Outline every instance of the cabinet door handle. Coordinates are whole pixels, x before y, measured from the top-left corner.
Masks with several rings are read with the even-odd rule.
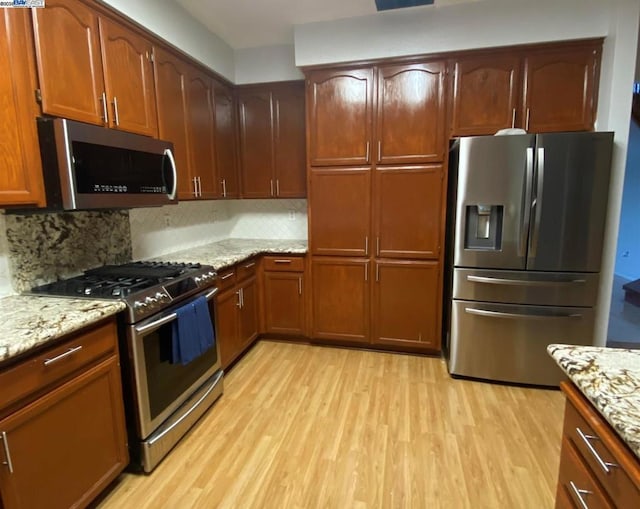
[[[379,280],[379,265],[380,264],[376,263],[376,282],[379,282],[380,278]]]
[[[233,276],[234,274],[235,273],[231,272],[227,274],[226,274],[219,279],[224,280],[228,279],[228,278]]]
[[[364,279],[366,283],[368,280],[368,268],[369,262],[366,262],[364,268]]]
[[[273,179],[270,179],[270,195],[273,196],[274,196],[274,190]]]
[[[377,161],[381,161],[381,140],[378,140],[378,154]]]
[[[527,131],[529,130],[530,114],[530,108],[527,108],[526,114],[526,118],[525,129]]]
[[[569,481],[569,483],[573,497],[572,498],[576,499],[580,505],[581,509],[590,509],[584,500],[583,495],[588,495],[594,493],[590,491],[577,488],[577,487],[573,481]]]
[[[514,128],[515,126],[516,112],[516,108],[513,108],[512,111],[512,122],[511,127]]]
[[[116,126],[119,126],[119,115],[117,98],[115,95],[113,99],[114,115],[114,121]]]
[[[254,262],[252,262],[243,266],[245,267],[243,268],[247,269],[251,268],[257,264]]]
[[[103,92],[101,97],[101,101],[103,110],[103,118],[104,124],[108,124],[108,110],[106,94],[107,93]]]
[[[376,238],[376,255],[379,256],[380,256],[380,238],[378,235]]]
[[[275,262],[273,263],[278,264],[288,264],[292,263],[292,260],[284,259],[277,259],[273,261]]]
[[[190,180],[192,180],[193,188],[193,193],[194,197],[196,197],[198,196],[197,191],[197,182],[195,177],[194,177]]]
[[[276,196],[279,196],[280,195],[279,180],[280,179],[276,179]]]
[[[299,295],[302,295],[302,277],[300,276],[299,275],[298,282]]]
[[[0,436],[2,438],[3,442],[6,461],[2,462],[2,464],[8,466],[9,473],[13,474],[14,472],[11,457],[8,441],[6,432],[3,430]]]
[[[365,154],[366,161],[364,161],[368,163],[370,158],[370,143],[368,140],[366,143],[366,156]]]
[[[241,290],[238,290],[236,293],[237,297],[238,297],[236,305],[240,310],[242,307],[241,294]]]
[[[45,359],[43,363],[44,366],[48,366],[57,362],[81,350],[84,346],[80,345],[69,349],[65,352],[50,359]]]
[[[198,185],[198,191],[199,197],[202,197],[202,190],[201,177],[199,176],[197,177]]]
[[[365,255],[368,255],[369,245],[369,241],[368,236],[365,236]]]
[[[585,434],[579,427],[576,427],[576,431],[577,433],[599,465],[606,474],[610,474],[611,472],[610,468],[620,466],[614,463],[606,462],[601,457],[591,443],[591,440],[595,440],[599,441],[601,439],[599,437]]]
[[[227,196],[226,185],[226,179],[222,179],[223,197],[225,197]]]
[[[244,308],[244,292],[242,287],[240,290],[240,294],[241,308]]]

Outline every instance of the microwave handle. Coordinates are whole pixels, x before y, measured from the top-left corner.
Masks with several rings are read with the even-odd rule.
[[[171,149],[167,148],[164,152],[164,156],[168,157],[171,164],[173,176],[173,187],[172,191],[168,194],[169,200],[174,200],[176,196],[177,188],[177,172],[175,160]]]

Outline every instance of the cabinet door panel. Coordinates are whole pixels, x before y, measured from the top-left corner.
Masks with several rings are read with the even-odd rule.
[[[333,258],[321,258],[317,257],[312,260],[312,301],[313,305],[312,328],[312,334],[313,338],[353,342],[368,343],[370,263],[365,259]]]
[[[158,106],[158,125],[160,138],[174,143],[174,155],[176,162],[178,174],[178,193],[179,199],[195,199],[195,189],[189,165],[188,150],[186,87],[186,73],[183,63],[173,55],[159,48],[156,48],[154,62],[156,91]]]
[[[259,328],[258,323],[258,302],[257,283],[255,278],[249,280],[242,285],[241,303],[239,331],[241,348],[243,349],[250,345],[257,337]]]
[[[111,358],[51,392],[0,422],[0,430],[6,433],[14,470],[11,475],[5,466],[0,471],[0,489],[5,509],[45,507],[52,508],[84,507],[122,471],[128,462],[119,367],[116,356]]]
[[[238,290],[234,289],[229,291],[218,294],[216,301],[217,306],[216,325],[216,338],[219,345],[222,368],[225,369],[230,365],[240,352],[239,331],[239,307],[240,299]]]
[[[267,332],[271,333],[294,334],[303,334],[305,322],[303,288],[303,273],[289,272],[264,272],[265,326]]]
[[[328,255],[366,256],[369,254],[371,178],[371,169],[357,169],[323,170],[312,170],[310,178],[310,232],[311,252],[315,254]]]
[[[307,94],[309,130],[309,159],[311,166],[353,165],[370,163],[373,84],[373,69],[359,69],[355,70],[321,71],[311,73],[308,80]]]
[[[518,55],[510,54],[494,54],[485,56],[474,56],[457,60],[454,65],[454,82],[451,132],[455,136],[490,135],[503,128],[517,127],[516,110],[518,106],[520,83],[520,59]]]
[[[244,91],[239,94],[240,149],[241,157],[242,196],[248,198],[265,198],[275,196],[275,184],[273,180],[273,131],[271,103],[271,93],[262,91]]]
[[[593,45],[583,48],[551,50],[532,54],[525,59],[525,90],[523,104],[525,115],[525,128],[530,132],[575,131],[593,129],[596,106],[596,87],[598,72],[599,51]]]
[[[98,16],[91,8],[77,0],[51,0],[46,2],[46,8],[32,10],[34,23],[36,53],[39,79],[42,96],[42,109],[44,113],[100,125],[108,122],[104,116],[102,98],[104,87],[99,39]]]
[[[374,193],[376,256],[399,258],[438,258],[440,251],[440,236],[442,225],[442,169],[440,165],[427,166],[376,168],[375,172]]]
[[[187,115],[188,143],[191,175],[198,179],[198,190],[201,198],[213,198],[217,196],[217,184],[215,173],[214,134],[215,129],[212,99],[212,84],[210,78],[192,68],[188,68],[186,78]]]
[[[274,154],[275,160],[276,196],[283,198],[301,198],[306,196],[305,120],[304,83],[300,82],[282,89],[275,89],[273,93],[274,135],[275,139]]]
[[[376,119],[376,160],[378,164],[399,163],[418,163],[442,161],[446,144],[445,135],[446,114],[444,89],[445,83],[445,62],[433,62],[418,64],[381,66],[378,71],[378,113]]]
[[[150,136],[157,136],[157,119],[155,93],[153,81],[153,70],[151,60],[152,44],[143,37],[106,18],[100,17],[100,39],[106,92],[112,108],[109,125],[111,127]]]
[[[377,260],[375,264],[375,273],[374,302],[372,314],[374,325],[373,343],[407,346],[421,346],[433,349],[439,348],[438,319],[440,312],[440,301],[438,289],[439,273],[439,264],[435,262],[402,261],[390,260]]]
[[[236,124],[236,114],[235,101],[232,90],[219,84],[214,84],[215,131],[215,143],[216,169],[219,182],[219,195],[223,198],[239,198],[240,194],[237,163]]]
[[[42,170],[40,158],[35,118],[38,113],[32,95],[35,87],[34,62],[30,52],[23,50],[31,45],[26,11],[15,9],[1,9],[0,14],[0,67],[3,71],[0,75],[0,156],[2,160],[2,171],[0,171],[0,206],[24,204],[43,206],[45,202]]]

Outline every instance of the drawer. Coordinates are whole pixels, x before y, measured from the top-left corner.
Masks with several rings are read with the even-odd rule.
[[[220,292],[233,287],[236,282],[236,272],[234,268],[230,269],[226,269],[222,271],[218,272],[217,279],[217,286]]]
[[[113,320],[104,325],[85,333],[81,333],[64,342],[46,350],[0,373],[0,409],[2,409],[60,381],[82,368],[117,351],[117,333],[116,322]]]
[[[579,412],[571,402],[567,401],[565,413],[565,421],[564,434],[572,442],[583,458],[586,463],[609,495],[616,506],[621,507],[627,507],[628,502],[633,500],[640,501],[640,491],[633,483],[603,440],[601,436],[605,431],[598,432]],[[606,429],[607,433],[612,434],[609,441],[619,441],[618,435],[613,435],[613,431]],[[619,447],[626,447],[621,442]]]
[[[257,263],[255,259],[250,259],[240,263],[236,267],[237,277],[237,281],[239,282],[254,276],[256,275]]]
[[[571,441],[563,437],[556,501],[556,507],[567,507],[560,504],[568,498],[573,503],[568,506],[580,509],[587,507],[591,509],[613,509],[613,506],[595,478],[591,474],[588,468],[583,462],[580,454],[575,448]]]
[[[277,257],[269,256],[263,258],[263,266],[265,271],[279,271],[304,272],[304,257]]]

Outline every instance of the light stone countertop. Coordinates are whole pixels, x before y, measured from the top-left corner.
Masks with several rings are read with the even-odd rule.
[[[227,239],[222,241],[170,253],[154,258],[154,260],[188,263],[199,263],[213,266],[217,271],[238,263],[255,255],[264,254],[307,254],[307,240],[275,240],[253,239]]]
[[[548,353],[614,429],[640,460],[640,350],[632,350],[613,348],[550,344],[547,349]]]
[[[2,319],[0,323],[0,363],[56,339],[83,328],[104,318],[115,314],[126,308],[122,301],[79,299],[23,295],[3,297],[0,301],[0,315]]]

